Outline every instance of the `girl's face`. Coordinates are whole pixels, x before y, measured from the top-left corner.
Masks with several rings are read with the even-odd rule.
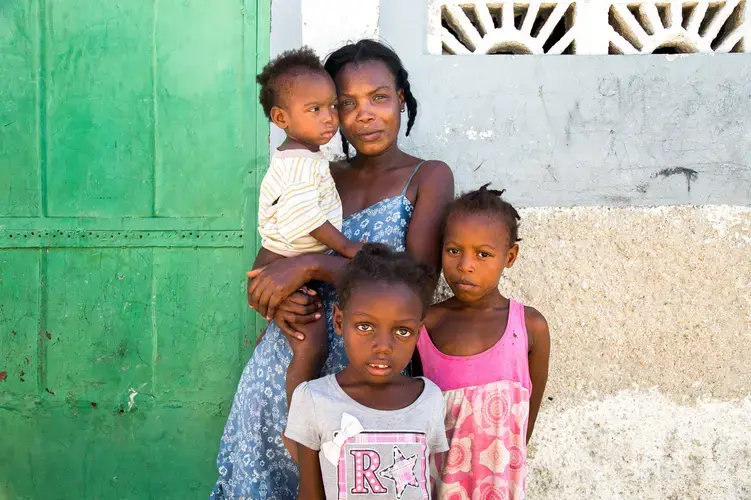
[[[349,362],[348,370],[352,370],[361,380],[376,384],[386,383],[399,374],[406,368],[412,357],[423,321],[422,304],[419,296],[407,286],[402,284],[371,284],[359,286],[349,299],[344,310],[334,305],[334,324],[337,334],[343,336],[345,349]]]
[[[511,242],[508,229],[502,219],[481,213],[473,214],[456,213],[449,216],[447,221],[442,253],[442,267],[445,278],[455,295],[461,302],[472,302],[485,297],[488,293],[496,291],[504,269],[512,266],[518,255],[518,245]]]
[[[380,61],[367,61],[359,64],[349,64],[340,71],[336,78],[336,85],[339,101],[339,116],[342,130],[348,142],[361,154],[368,156],[378,156],[396,144],[401,123],[400,111],[404,103],[403,91],[397,89],[395,78],[386,65]]]

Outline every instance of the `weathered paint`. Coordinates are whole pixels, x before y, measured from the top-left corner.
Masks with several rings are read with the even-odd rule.
[[[452,166],[460,191],[489,182],[508,190],[510,198],[519,206],[643,206],[677,204],[751,204],[751,166],[747,152],[751,147],[751,54],[623,56],[501,56],[439,56],[426,54],[429,1],[380,0],[380,35],[397,50],[414,80],[412,85],[422,109],[405,147],[424,157],[440,159]],[[483,137],[481,131],[494,132]]]
[[[241,368],[250,354],[259,325],[245,304],[245,273],[256,251],[255,195],[268,153],[268,126],[257,106],[255,74],[269,56],[269,0],[224,0],[210,4],[169,0],[59,2],[11,0],[0,7],[0,159],[0,374],[0,499],[35,498],[165,498],[206,496],[215,478],[214,462],[219,439]]]

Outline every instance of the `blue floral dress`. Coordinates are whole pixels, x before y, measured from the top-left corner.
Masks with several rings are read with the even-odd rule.
[[[298,468],[283,445],[282,436],[287,420],[287,404],[285,386],[285,377],[292,355],[288,342],[275,323],[271,323],[262,341],[257,347],[242,374],[220,445],[217,461],[219,477],[210,497],[211,499],[240,498],[251,500],[292,500],[298,497]],[[406,250],[406,235],[413,208],[406,196],[406,191],[420,164],[411,175],[400,195],[385,199],[344,219],[342,233],[351,240],[384,243],[399,251]],[[341,337],[336,335],[333,328],[332,307],[338,300],[333,285],[324,282],[321,294],[328,324],[329,355],[321,375],[337,373],[345,367],[347,362]]]

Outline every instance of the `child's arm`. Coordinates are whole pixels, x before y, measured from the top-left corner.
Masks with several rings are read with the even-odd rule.
[[[326,319],[322,318],[301,327],[302,332],[305,336],[305,340],[289,342],[293,356],[287,371],[285,383],[286,389],[287,401],[292,401],[292,396],[295,390],[301,383],[318,378],[328,355],[328,329]]]
[[[332,224],[328,220],[325,223],[315,229],[310,233],[315,239],[344,257],[350,258],[354,258],[355,254],[363,247],[362,243],[352,241],[347,238]]]
[[[532,384],[532,393],[530,399],[528,426],[526,438],[527,442],[530,440],[541,404],[548,376],[550,349],[550,337],[548,325],[543,315],[533,308],[525,307],[525,321],[528,335],[529,345],[528,361],[530,376]]]
[[[320,465],[319,452],[298,443],[297,448],[299,463],[299,487],[298,500],[325,500],[325,493]]]
[[[301,381],[291,395],[287,395],[289,406],[286,428],[282,434],[282,440],[294,461],[299,464],[305,459],[299,454],[305,449],[311,450],[320,446],[321,440],[320,432],[315,415],[315,407],[313,397],[306,381]],[[288,379],[293,368],[291,365],[287,375]]]

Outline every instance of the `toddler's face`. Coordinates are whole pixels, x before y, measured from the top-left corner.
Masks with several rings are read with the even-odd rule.
[[[512,266],[518,254],[518,245],[510,243],[509,230],[501,219],[482,214],[469,214],[455,213],[450,216],[447,222],[442,253],[442,267],[445,279],[458,299],[464,302],[471,302],[479,299],[496,289],[504,269]]]
[[[343,336],[345,349],[351,367],[365,380],[371,383],[386,383],[403,371],[411,360],[422,324],[422,303],[419,296],[405,284],[373,284],[360,286],[349,299],[344,310],[334,307],[334,325],[338,334]]]
[[[302,143],[313,146],[319,146],[328,143],[336,133],[339,125],[336,90],[333,81],[327,74],[319,73],[305,73],[290,80],[289,84],[282,88],[283,96],[281,107],[283,111],[282,123],[276,123],[292,138]]]

